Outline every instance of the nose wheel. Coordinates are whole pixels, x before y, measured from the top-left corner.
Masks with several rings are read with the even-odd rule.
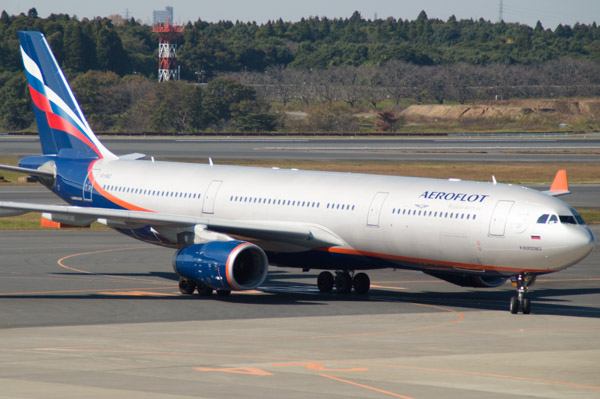
[[[513,314],[517,314],[521,310],[523,314],[529,314],[531,310],[531,302],[530,298],[526,295],[528,291],[528,287],[535,282],[535,277],[527,274],[520,274],[515,276],[511,277],[511,281],[517,290],[517,296],[511,297],[509,310]]]

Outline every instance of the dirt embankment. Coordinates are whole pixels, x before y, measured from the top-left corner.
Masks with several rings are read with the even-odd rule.
[[[577,120],[600,120],[600,99],[564,100],[555,100],[545,99],[543,100],[517,100],[495,101],[484,101],[472,104],[458,105],[413,105],[402,111],[401,116],[408,122],[427,122],[446,121],[450,122],[463,120],[500,119],[518,121],[527,118],[543,117],[555,121],[567,123]]]

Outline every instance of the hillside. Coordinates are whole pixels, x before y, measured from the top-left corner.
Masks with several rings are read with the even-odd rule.
[[[444,122],[451,123],[467,123],[476,124],[497,123],[501,121],[508,123],[522,123],[533,122],[556,126],[560,124],[577,125],[583,122],[594,123],[600,122],[600,99],[595,98],[591,99],[560,100],[544,99],[525,99],[502,101],[483,101],[471,104],[457,105],[411,105],[399,114],[406,124],[427,124]]]

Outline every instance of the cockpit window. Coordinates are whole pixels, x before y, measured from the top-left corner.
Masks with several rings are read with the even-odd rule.
[[[555,224],[559,222],[563,224],[585,225],[584,221],[577,211],[571,207],[569,208],[573,215],[559,215],[558,217],[554,214],[544,214],[540,216],[537,220],[537,224]]]
[[[568,224],[577,224],[577,222],[574,216],[559,215],[560,221],[561,223]]]
[[[578,224],[585,225],[585,222],[578,212],[574,209],[574,208],[570,207],[569,208],[571,211]]]

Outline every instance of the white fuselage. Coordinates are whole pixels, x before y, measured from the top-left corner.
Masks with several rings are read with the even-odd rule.
[[[509,275],[522,271],[535,273],[556,271],[574,264],[588,254],[594,243],[594,236],[585,224],[561,223],[560,216],[573,216],[573,209],[558,199],[525,187],[491,183],[389,176],[244,167],[144,161],[100,160],[93,165],[93,175],[101,194],[129,209],[198,216],[240,221],[266,221],[311,223],[322,226],[341,238],[345,245],[322,250],[334,253],[366,256],[385,267],[394,264],[418,269],[487,272]],[[274,240],[260,245],[269,251],[294,251]],[[542,214],[556,215],[558,223],[537,223]]]

